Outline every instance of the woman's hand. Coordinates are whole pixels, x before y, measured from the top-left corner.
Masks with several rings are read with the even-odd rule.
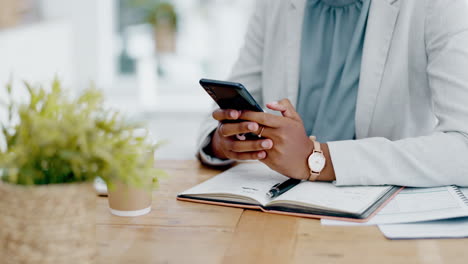
[[[267,155],[261,161],[274,170],[289,177],[299,179],[307,179],[310,175],[310,171],[308,165],[307,160],[313,149],[313,144],[307,135],[302,120],[288,99],[284,99],[278,102],[267,104],[268,109],[282,112],[282,116],[276,116],[271,114],[258,112],[246,111],[241,113],[239,119],[251,121],[258,125],[265,127],[261,136],[272,140],[272,148],[265,150]]]
[[[237,139],[235,135],[247,133],[260,133],[261,127],[255,122],[225,123],[221,122],[228,120],[237,120],[241,116],[241,112],[236,110],[225,110],[219,109],[213,112],[213,118],[219,121],[220,124],[214,133],[211,144],[211,152],[217,157],[222,159],[245,160],[261,160],[267,157],[267,154],[265,150],[270,150],[273,146],[273,141],[270,139],[248,140],[242,141]]]

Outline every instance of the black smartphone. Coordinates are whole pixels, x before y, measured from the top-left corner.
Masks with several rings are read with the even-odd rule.
[[[248,110],[258,112],[264,112],[260,105],[258,104],[248,91],[243,85],[239,83],[215,80],[206,79],[202,79],[198,82],[210,96],[218,105],[222,109]],[[244,135],[249,139],[258,139],[259,137],[252,133]],[[226,120],[225,123],[237,122],[241,122],[244,120]]]
[[[222,109],[248,110],[253,111],[259,112],[263,112],[263,110],[243,85],[239,83],[223,81],[206,79],[201,79],[200,84],[204,89],[213,99],[218,105]]]

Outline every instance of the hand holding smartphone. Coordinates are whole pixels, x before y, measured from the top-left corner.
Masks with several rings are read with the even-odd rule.
[[[260,112],[264,112],[263,110],[243,85],[239,83],[215,80],[201,79],[200,84],[204,89],[212,98],[218,105],[222,109],[246,110]],[[238,139],[242,140],[247,139],[259,139],[259,137],[251,132],[247,134],[238,136]],[[242,122],[245,120],[226,120],[222,123]]]

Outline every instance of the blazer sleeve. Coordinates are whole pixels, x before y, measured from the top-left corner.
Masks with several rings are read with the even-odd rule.
[[[255,6],[254,10],[249,22],[243,46],[240,51],[239,56],[231,71],[230,77],[227,80],[242,83],[257,101],[260,105],[264,104],[261,96],[263,59],[264,38],[265,28],[265,21],[267,13],[268,4],[268,0],[257,0]],[[197,142],[198,150],[198,157],[202,163],[213,166],[220,165],[227,165],[226,161],[221,162],[209,156],[201,150],[208,144],[211,139],[211,133],[215,130],[218,125],[217,121],[213,119],[210,112],[201,124]],[[213,110],[217,108],[214,104]]]
[[[371,138],[353,141],[334,142],[328,143],[337,178],[337,185],[382,185],[386,184],[421,187],[448,185],[468,186],[468,15],[468,2],[463,0],[446,1],[442,0],[428,0],[427,5],[425,29],[426,49],[428,60],[427,70],[430,89],[432,94],[433,110],[438,122],[434,132],[426,136],[393,141],[383,138]]]

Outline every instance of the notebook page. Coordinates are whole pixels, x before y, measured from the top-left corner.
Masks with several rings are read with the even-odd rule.
[[[319,182],[303,182],[289,191],[276,198],[271,204],[277,203],[281,201],[292,203],[310,204],[322,209],[325,208],[331,209],[342,212],[355,213],[361,214],[381,197],[383,193],[389,190],[393,186],[374,186],[370,187],[366,186],[338,187],[331,183]]]
[[[349,223],[342,221],[326,220],[322,220],[322,225],[369,225],[382,224],[405,223],[427,221],[468,216],[468,206],[459,195],[457,192],[457,187],[451,186],[443,186],[445,187],[421,188],[405,188],[376,215],[366,223],[361,224]]]
[[[402,224],[379,225],[379,228],[386,237],[390,239],[410,239],[433,238],[461,238],[468,237],[468,218],[455,218],[457,219],[452,219],[433,221]]]
[[[266,194],[272,186],[288,179],[288,178],[270,169],[265,164],[258,162],[253,163],[246,163],[240,164],[194,187],[181,193],[180,195],[220,194],[231,194],[249,197],[257,201],[263,205],[269,202],[271,199],[266,196]]]

